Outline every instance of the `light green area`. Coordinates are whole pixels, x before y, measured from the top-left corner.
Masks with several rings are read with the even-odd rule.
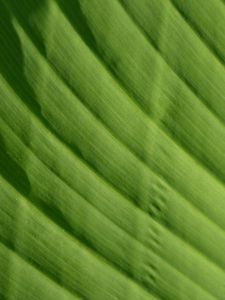
[[[225,291],[225,119],[225,73],[224,69],[225,31],[225,7],[221,0],[210,1],[148,0],[40,0],[0,0],[0,263],[0,299],[110,299],[148,299],[191,300],[224,299]],[[214,19],[218,11],[218,27]]]

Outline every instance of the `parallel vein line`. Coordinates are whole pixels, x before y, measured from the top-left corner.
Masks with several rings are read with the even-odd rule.
[[[180,271],[169,262],[166,262],[165,259],[161,258],[162,259],[174,269],[176,270],[176,272],[183,274],[183,276],[187,278],[195,284],[197,283],[192,280],[192,279],[185,274]],[[196,249],[194,250],[201,254],[200,255],[207,258],[211,263],[217,267],[218,267],[215,263],[209,259],[197,249],[194,248],[190,243],[185,241],[190,247]],[[114,264],[111,262],[109,262],[110,267],[111,266],[119,272],[126,276],[127,278],[131,278],[124,272],[126,271],[121,271],[120,269],[116,268]],[[136,283],[142,288],[146,289],[146,287],[143,287],[140,283],[135,280],[132,279],[132,281]],[[208,293],[209,293],[206,289],[199,284],[197,284],[200,288],[204,290]],[[51,219],[53,223],[60,227],[57,223],[48,216],[49,219]],[[69,185],[68,184],[55,173],[55,175],[65,182],[66,185]],[[141,243],[146,249],[146,246],[144,245],[135,238],[135,240],[139,243]],[[73,235],[67,231],[68,234],[74,239]],[[181,238],[172,232],[172,234],[177,236],[179,240]],[[36,156],[31,149],[30,150],[34,156]],[[140,209],[136,207],[136,209],[137,209],[139,210]],[[122,227],[121,229],[124,231]],[[91,252],[94,250],[90,250]],[[155,221],[158,223],[160,222]],[[164,225],[161,226],[165,227]],[[31,111],[30,114],[32,114]],[[43,164],[45,164],[44,161]],[[70,185],[69,188],[71,188]],[[116,226],[118,225],[116,224],[115,224]],[[129,232],[128,235],[130,235]],[[223,272],[225,271],[223,270],[222,270]],[[69,150],[71,153],[70,149]],[[51,169],[50,171],[52,172]],[[67,147],[66,145],[65,147]],[[145,213],[144,211],[143,213]],[[85,247],[87,247],[86,245]],[[47,130],[48,132],[48,129]],[[48,166],[47,167],[48,169]],[[107,219],[107,216],[106,217]]]
[[[203,214],[214,223],[221,227],[224,230],[219,224],[215,223],[215,221],[210,219],[207,215]],[[191,203],[191,204],[197,211],[202,213],[196,206]],[[126,148],[135,155],[135,157],[137,157],[139,159],[136,155],[137,154],[134,154],[133,151],[132,151],[125,145]],[[114,184],[108,183],[113,186],[118,193],[118,190]],[[64,80],[61,77],[61,75],[59,78],[62,82],[63,84]],[[117,140],[121,143],[123,144],[118,138],[114,135]],[[63,142],[65,141],[60,141],[67,147],[68,149],[68,146]],[[147,163],[143,161],[143,162],[148,168],[150,167],[146,164]],[[73,93],[73,91],[69,86],[70,91]],[[181,148],[179,144],[178,145],[176,141],[174,141],[177,145]],[[76,155],[73,152],[73,150],[69,149],[72,151],[73,155]],[[135,102],[135,104],[137,108],[138,110],[139,108],[136,104]],[[197,251],[199,251],[202,255],[203,253],[197,249]],[[35,47],[38,52],[40,51]],[[45,60],[47,59],[43,57],[44,61]],[[109,132],[110,130],[106,127]],[[177,189],[175,189],[172,187],[175,191]],[[186,197],[181,196],[184,198]],[[67,83],[66,86],[68,86]],[[157,176],[159,176],[158,173]],[[119,192],[120,194],[122,193],[120,192]],[[179,191],[178,194],[180,194]],[[41,53],[40,55],[42,56]],[[103,125],[105,128],[104,124]],[[57,136],[56,138],[58,139]],[[96,171],[95,172],[97,175]],[[154,170],[153,172],[155,173]],[[107,179],[106,181],[108,181]],[[189,201],[188,199],[187,201]],[[104,68],[104,65],[103,66]],[[165,178],[164,179],[165,181]]]
[[[135,283],[141,290],[145,290],[147,292],[153,297],[153,295],[150,290],[150,289],[145,286],[142,285],[137,281],[128,276],[126,272],[116,267],[113,263],[108,260],[107,260],[100,254],[96,251],[95,251],[83,243],[73,235],[62,227],[51,218],[45,213],[38,208],[35,204],[31,203],[27,197],[23,196],[16,190],[17,193],[20,194],[20,198],[24,200],[27,204],[28,203],[31,208],[36,210],[43,215],[49,220],[52,221],[50,222],[59,229],[63,229],[63,233],[67,235],[67,238],[77,245],[78,240],[80,244],[88,253],[91,257],[94,253],[96,253],[98,261],[103,264],[104,268],[106,265],[112,268],[123,276],[129,281]],[[70,290],[70,288],[66,287],[64,288]]]
[[[220,54],[210,42],[204,38],[200,31],[194,23],[194,22],[189,19],[182,10],[181,11],[175,3],[174,0],[169,0],[173,6],[178,12],[181,16],[187,25],[198,37],[206,46],[215,57],[220,63],[223,67],[224,69],[225,65],[225,62],[223,58]]]

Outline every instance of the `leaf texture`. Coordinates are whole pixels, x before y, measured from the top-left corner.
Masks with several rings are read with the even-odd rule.
[[[196,1],[168,0],[0,0],[0,267],[0,300],[40,299],[147,300],[206,300],[225,299],[225,69],[225,7],[222,0]]]

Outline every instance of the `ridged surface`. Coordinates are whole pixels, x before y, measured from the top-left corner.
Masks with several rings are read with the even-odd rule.
[[[0,0],[0,270],[0,300],[47,299],[77,299],[132,300],[139,299],[192,300],[225,299],[225,63],[225,4],[220,0],[199,1],[173,0]]]

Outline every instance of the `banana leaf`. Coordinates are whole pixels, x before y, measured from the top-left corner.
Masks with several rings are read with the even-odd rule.
[[[79,299],[102,300],[225,300],[225,4],[222,0],[31,0],[0,0],[0,300],[68,300]]]

